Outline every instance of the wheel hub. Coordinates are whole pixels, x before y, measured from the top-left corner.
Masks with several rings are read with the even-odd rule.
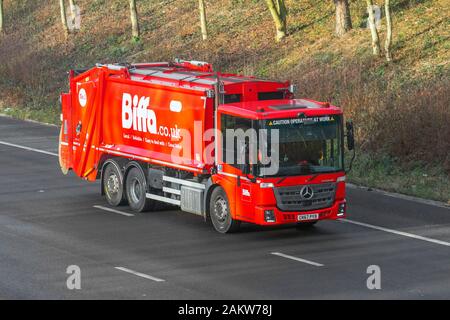
[[[107,188],[109,192],[109,193],[114,194],[118,193],[119,189],[119,180],[116,174],[112,173],[108,178],[107,183]]]
[[[142,189],[141,191],[141,186],[138,180],[137,179],[133,179],[133,180],[131,183],[131,189],[130,191],[133,202],[134,202],[136,203],[140,201],[141,195]]]
[[[224,222],[226,219],[228,215],[228,209],[226,200],[220,197],[216,200],[215,205],[215,214],[219,222]]]

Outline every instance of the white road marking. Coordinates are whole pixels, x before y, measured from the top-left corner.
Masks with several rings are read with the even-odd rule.
[[[8,146],[22,149],[35,152],[49,155],[58,157],[58,154],[56,153],[51,152],[43,150],[33,148],[25,146],[15,144],[3,141],[0,141],[0,144]]]
[[[391,229],[360,222],[352,220],[344,219],[340,219],[339,221],[361,226],[385,232],[403,236],[411,238],[428,242],[441,245],[450,247],[450,243],[444,241],[426,237],[421,236],[401,231]]]
[[[273,252],[270,254],[282,257],[293,260],[304,263],[319,267],[325,266],[324,265],[319,263],[304,259],[292,256],[277,252]]]
[[[134,271],[130,269],[122,267],[114,267],[115,269],[123,271],[140,277],[158,282],[163,282],[166,280],[158,278],[149,275]]]
[[[131,217],[135,216],[132,214],[124,212],[110,208],[98,205],[94,205],[93,207],[98,209],[106,211],[115,213],[126,216]]]

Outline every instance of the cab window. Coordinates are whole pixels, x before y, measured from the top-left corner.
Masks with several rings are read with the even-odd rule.
[[[236,134],[236,130],[241,129],[245,132],[247,132],[247,130],[252,128],[252,120],[232,116],[223,114],[221,117],[221,129],[223,142],[222,147],[223,162],[228,164],[241,170],[243,165],[242,162],[244,161],[238,161],[244,153],[245,159],[245,163],[248,163],[248,152],[249,136],[245,136],[245,143],[239,143],[238,138],[232,131],[228,131],[228,138],[227,135],[227,130],[233,130]],[[233,141],[228,140],[233,138]]]

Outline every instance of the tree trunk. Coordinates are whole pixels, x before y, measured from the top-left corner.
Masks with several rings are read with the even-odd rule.
[[[67,23],[66,12],[65,7],[64,0],[59,0],[60,8],[61,21],[62,23],[63,28],[66,38],[68,37],[69,33],[68,25]]]
[[[284,2],[284,0],[266,0],[266,2],[273,18],[275,25],[277,34],[276,37],[276,41],[278,42],[282,40],[286,35],[287,31],[287,20],[286,22],[287,11]]]
[[[352,28],[352,24],[350,10],[348,0],[334,0],[335,5],[336,19],[336,36],[341,37]]]
[[[4,32],[3,31],[3,0],[0,0],[0,33]]]
[[[204,40],[206,40],[208,36],[207,27],[206,10],[206,6],[204,0],[199,0],[199,5],[200,19],[202,38]]]
[[[284,0],[276,0],[275,3],[281,20],[282,20],[284,36],[285,35],[287,34],[287,11]]]
[[[132,34],[133,38],[138,38],[140,37],[140,33],[138,19],[136,5],[136,1],[134,0],[130,0],[130,14],[132,26]]]
[[[379,55],[380,53],[380,43],[378,33],[375,22],[375,19],[373,11],[373,1],[371,0],[366,0],[367,2],[367,7],[369,18],[368,17],[369,27],[371,32],[372,42],[373,55]]]
[[[71,25],[74,29],[75,28],[76,20],[76,7],[75,0],[69,0],[70,9],[71,13]]]
[[[391,45],[392,41],[392,22],[390,10],[390,0],[385,0],[385,13],[386,17],[387,31],[385,43],[385,52],[386,58],[388,62],[392,61]]]

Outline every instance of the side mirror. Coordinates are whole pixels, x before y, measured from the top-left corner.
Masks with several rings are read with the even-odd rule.
[[[354,131],[353,122],[350,120],[346,122],[346,127],[347,147],[350,151],[354,149],[355,142],[354,137]]]
[[[295,94],[297,91],[297,86],[293,84],[290,84],[289,87],[289,89],[288,89],[291,94]]]

